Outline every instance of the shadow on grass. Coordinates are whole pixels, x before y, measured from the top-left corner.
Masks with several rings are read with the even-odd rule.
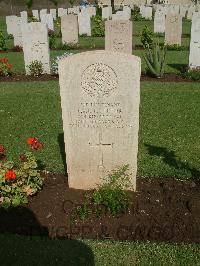
[[[1,265],[51,265],[94,265],[94,257],[90,248],[81,241],[64,238],[48,238],[49,233],[47,228],[41,226],[33,212],[29,209],[24,207],[17,207],[7,211],[3,209],[0,209],[0,243]]]
[[[58,136],[58,142],[59,146],[62,159],[64,167],[64,170],[67,176],[67,170],[66,159],[65,146],[64,137],[64,133],[60,133]]]
[[[194,178],[200,178],[200,171],[192,167],[187,163],[183,162],[176,156],[174,151],[168,151],[166,148],[154,146],[153,145],[145,144],[148,150],[148,153],[153,156],[157,156],[162,157],[163,162],[179,170],[184,169],[187,171],[189,171]]]
[[[181,73],[184,73],[185,72],[187,68],[187,64],[167,64],[168,66],[177,70]]]

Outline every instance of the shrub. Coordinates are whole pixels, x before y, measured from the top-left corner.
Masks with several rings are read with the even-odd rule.
[[[183,76],[188,79],[195,81],[200,81],[200,67],[199,67],[192,69],[188,69],[184,74],[183,72]]]
[[[113,215],[116,215],[124,211],[128,208],[129,204],[129,200],[128,193],[124,189],[130,188],[131,184],[130,183],[129,173],[127,175],[128,165],[124,165],[124,166],[114,171],[105,179],[103,184],[98,186],[98,188],[93,191],[91,195],[86,194],[86,198],[84,203],[76,209],[76,215],[81,219],[85,219],[90,212],[89,207],[94,207],[97,216],[101,215],[102,207]]]
[[[141,9],[137,6],[134,6],[134,10],[132,10],[132,16],[134,21],[139,21],[144,20],[141,15],[140,10]]]
[[[17,45],[15,46],[14,46],[12,50],[14,51],[12,52],[19,52],[23,51],[22,47],[18,45]]]
[[[163,76],[165,67],[166,55],[166,53],[167,49],[166,46],[162,47],[162,49],[158,43],[153,44],[153,49],[147,47],[146,50],[144,57],[147,67],[149,73],[153,76],[157,78],[159,78]]]
[[[37,193],[42,187],[43,183],[43,179],[41,176],[37,161],[35,157],[31,152],[27,152],[20,156],[20,162],[16,163],[6,160],[6,151],[3,145],[0,145],[0,207],[6,208],[19,206],[28,202],[28,197],[33,195]],[[38,141],[39,140],[35,138],[31,138],[27,141],[32,141],[30,145],[32,149],[39,149],[42,147],[42,143]]]
[[[141,43],[143,44],[144,48],[148,48],[149,47],[151,48],[153,44],[153,40],[154,34],[148,27],[146,24],[142,31],[141,35],[140,39],[141,37]]]
[[[49,45],[50,49],[56,48],[56,36],[54,32],[55,31],[49,30],[48,29],[49,41]]]
[[[55,57],[57,58],[53,60],[51,67],[52,74],[58,75],[58,64],[59,60],[67,57],[73,55],[73,53],[71,53],[65,52],[63,55]]]
[[[12,34],[8,34],[7,37],[7,39],[13,39],[14,38]]]
[[[33,61],[32,61],[30,65],[28,67],[30,71],[30,75],[35,76],[39,76],[43,74],[43,66],[41,61],[35,60]]]
[[[0,76],[8,76],[12,74],[12,66],[13,68],[12,64],[9,64],[8,58],[0,58]]]
[[[61,49],[65,50],[69,50],[78,49],[79,48],[79,44],[70,43],[72,44],[67,43],[69,44],[65,43],[63,44],[61,44]]]
[[[26,4],[27,9],[31,9],[31,8],[33,4],[33,0],[26,0],[25,4]]]
[[[101,16],[94,16],[96,17],[92,17],[92,21],[94,26],[93,25],[92,32],[92,36],[95,37],[101,37],[105,36],[105,26],[104,21],[103,21]]]
[[[28,17],[28,21],[29,23],[32,22],[38,22],[40,21],[36,18],[32,16],[30,17]]]
[[[6,42],[5,37],[2,31],[0,31],[0,51],[5,50],[6,50]]]

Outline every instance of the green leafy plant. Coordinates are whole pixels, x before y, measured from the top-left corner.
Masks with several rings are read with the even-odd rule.
[[[29,24],[31,22],[39,22],[39,21],[36,17],[30,16],[29,18],[28,16],[28,20]]]
[[[25,3],[26,5],[28,10],[32,8],[33,2],[33,0],[26,0]]]
[[[96,216],[100,216],[102,208],[103,207],[105,211],[111,213],[112,215],[116,215],[126,210],[129,206],[129,197],[127,191],[124,190],[131,187],[130,177],[127,172],[129,168],[128,165],[125,165],[120,168],[111,172],[104,180],[103,184],[99,185],[98,188],[93,191],[92,194],[86,194],[84,203],[76,209],[76,215],[81,219],[85,219],[88,215],[88,214],[92,212],[90,208],[94,209]]]
[[[4,35],[2,31],[0,31],[0,51],[5,50],[6,50],[6,40]]]
[[[153,44],[153,40],[154,34],[148,27],[146,24],[145,27],[144,27],[140,36],[140,39],[142,44],[144,48],[148,48],[149,47],[151,48]]]
[[[8,76],[12,74],[12,69],[13,65],[11,64],[9,64],[8,58],[0,58],[0,76]]]
[[[92,22],[93,26],[92,31],[92,36],[95,37],[101,37],[105,36],[105,26],[104,21],[103,21],[101,16],[97,15],[98,16],[92,17]]]
[[[12,34],[8,34],[7,37],[7,39],[13,39],[14,38]]]
[[[162,47],[157,43],[154,43],[152,48],[148,47],[146,49],[144,57],[147,67],[149,73],[153,76],[157,78],[159,78],[163,76],[165,67],[166,56],[167,48],[166,46]]]
[[[196,67],[198,68],[188,69],[183,73],[183,77],[187,79],[189,79],[195,81],[200,81],[200,67]]]
[[[35,76],[39,76],[43,74],[43,66],[41,61],[35,60],[34,61],[33,60],[29,66],[28,66],[30,73],[30,75]]]
[[[71,6],[72,8],[75,2],[75,0],[69,0],[69,2]]]
[[[28,197],[33,195],[37,193],[42,187],[43,183],[43,177],[41,176],[37,161],[34,155],[30,152],[26,152],[22,155],[20,155],[20,162],[16,163],[12,161],[8,161],[6,158],[6,151],[4,146],[0,144],[0,207],[6,208],[19,206],[28,202]],[[32,149],[38,149],[42,148],[43,144],[35,138],[31,138],[27,139],[33,144],[29,144]]]
[[[140,10],[140,8],[139,7],[135,5],[133,10],[131,11],[133,20],[135,21],[139,21],[144,20],[141,15]]]
[[[23,50],[21,46],[17,45],[13,47],[12,50],[14,52],[22,52]]]
[[[52,49],[56,48],[56,36],[54,32],[55,31],[49,30],[48,29],[49,41],[49,45],[50,49]]]

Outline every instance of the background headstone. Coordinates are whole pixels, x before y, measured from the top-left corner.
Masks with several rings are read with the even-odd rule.
[[[79,33],[79,35],[84,35],[91,36],[91,26],[90,15],[88,14],[83,13],[79,13],[78,16]]]
[[[94,51],[77,54],[59,61],[59,77],[61,101],[64,135],[69,187],[79,189],[91,189],[103,182],[102,178],[108,175],[112,170],[127,164],[129,165],[131,177],[132,189],[136,188],[137,157],[138,147],[139,113],[140,89],[141,59],[135,56],[108,51]]]
[[[105,19],[110,19],[108,18],[112,17],[112,7],[108,6],[109,7],[103,7],[102,10],[102,18]]]
[[[6,16],[6,20],[7,32],[8,34],[12,34],[13,36],[14,29],[14,25],[16,22],[17,16]]]
[[[165,14],[162,12],[158,10],[155,12],[154,21],[154,33],[164,33],[165,31]]]
[[[200,12],[194,12],[192,22],[191,35],[190,46],[189,63],[189,68],[195,68],[200,67]]]
[[[171,15],[170,13],[166,15],[165,28],[165,43],[169,45],[177,44],[181,45],[182,27],[182,19],[181,15]]]
[[[24,11],[20,12],[20,13],[22,21],[22,23],[27,23],[28,22],[28,18],[27,11]]]
[[[21,17],[17,17],[16,15],[15,20],[15,21],[13,25],[13,32],[14,42],[14,46],[18,46],[22,47],[22,35],[21,26],[27,24],[25,23],[22,24],[22,20]]]
[[[33,17],[34,17],[38,20],[40,20],[39,13],[39,11],[37,10],[32,10],[32,13]]]
[[[23,25],[22,28],[23,48],[25,65],[26,74],[30,74],[29,68],[28,67],[33,61],[37,60],[42,62],[44,73],[50,74],[50,56],[48,42],[48,33],[47,28],[43,23],[39,22],[33,22]]]
[[[50,9],[50,13],[52,16],[55,21],[57,17],[57,10],[55,9]]]
[[[78,43],[78,22],[77,15],[70,14],[61,17],[61,25],[62,39],[62,43],[70,44],[74,44]]]
[[[129,20],[131,18],[129,13],[128,13],[125,11],[118,11],[114,14],[112,14],[112,20]]]
[[[115,51],[123,53],[132,54],[132,21],[110,21],[110,20],[105,22],[105,49],[108,50]]]

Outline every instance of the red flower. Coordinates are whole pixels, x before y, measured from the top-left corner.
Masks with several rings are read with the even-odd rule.
[[[44,148],[43,147],[43,143],[39,142],[37,138],[33,137],[32,138],[28,138],[27,140],[27,144],[31,146],[32,149],[37,150]]]
[[[32,149],[37,150],[44,148],[43,147],[43,143],[42,143],[38,141],[39,142],[34,142],[31,146]]]
[[[13,65],[12,64],[8,64],[7,62],[6,67],[9,69],[11,69]]]
[[[5,153],[6,151],[4,146],[0,144],[0,155],[5,155]]]
[[[28,145],[32,145],[33,143],[38,142],[38,139],[34,137],[29,138],[27,139],[27,143]]]
[[[8,170],[5,174],[5,179],[12,180],[16,178],[16,173],[12,170]]]

